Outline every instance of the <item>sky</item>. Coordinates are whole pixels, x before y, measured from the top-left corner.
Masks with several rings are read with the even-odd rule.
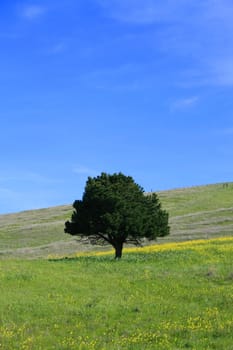
[[[0,214],[73,203],[74,199],[81,199],[88,176],[96,176],[103,172],[111,173],[120,172],[130,176],[147,191],[155,191],[222,182],[233,181],[233,118],[233,0],[40,0],[36,1],[2,0],[0,6],[0,191]]]

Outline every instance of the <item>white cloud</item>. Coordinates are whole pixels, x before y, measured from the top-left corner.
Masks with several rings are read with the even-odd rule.
[[[1,199],[0,208],[0,213],[18,212],[18,211],[35,209],[44,208],[54,205],[53,200],[56,196],[55,190],[36,188],[32,190],[30,189],[25,189],[18,187],[18,189],[16,190],[10,188],[4,187],[0,187],[0,195]]]
[[[217,53],[215,57],[209,58],[204,62],[200,65],[198,69],[188,70],[182,72],[180,80],[177,84],[178,86],[183,87],[189,88],[194,86],[199,87],[207,86],[218,87],[233,87],[233,52],[231,56],[226,55],[220,58]]]
[[[156,22],[171,21],[177,20],[182,18],[185,19],[184,15],[188,9],[190,14],[195,12],[196,9],[198,9],[200,2],[189,1],[185,0],[156,0],[158,1],[150,0],[111,0],[113,1],[105,0],[98,0],[98,2],[102,7],[105,10],[106,14],[120,21],[138,24],[148,24]]]
[[[222,59],[221,58],[216,61],[212,63],[212,61],[210,64],[212,68],[212,74],[215,78],[213,82],[217,85],[224,86],[233,86],[233,55],[232,53],[232,57],[226,57]]]
[[[199,100],[199,97],[197,96],[194,96],[186,98],[178,99],[171,104],[170,109],[173,112],[177,110],[181,110],[191,108],[196,105]]]
[[[60,53],[64,51],[66,47],[64,43],[60,42],[62,43],[59,43],[50,48],[50,53],[52,54],[56,54]]]
[[[204,3],[204,7],[206,10],[206,19],[209,20],[224,20],[225,24],[230,24],[230,22],[232,26],[233,9],[233,5],[232,0],[206,0]]]
[[[233,30],[233,0],[129,0],[96,0],[101,7],[105,15],[123,23],[146,26],[149,28],[144,33],[144,42],[150,46],[151,50],[159,51],[166,57],[174,57],[180,60],[185,58],[187,63],[184,70],[195,70],[199,75],[185,74],[180,70],[180,76],[176,76],[176,82],[181,86],[233,86],[233,38],[232,34]],[[162,23],[167,25],[160,26]]]
[[[120,21],[126,22],[139,23],[150,23],[159,18],[159,12],[157,7],[152,1],[148,0],[142,2],[135,0],[115,0],[111,1],[107,0],[99,0],[100,5],[102,6],[106,13],[108,15]]]
[[[67,48],[66,45],[62,42],[58,42],[57,44],[51,45],[47,50],[46,49],[44,53],[48,55],[57,55],[63,53],[66,49]]]
[[[80,175],[92,176],[96,174],[97,172],[94,170],[88,167],[81,165],[79,165],[74,167],[73,172]]]
[[[1,187],[0,188],[0,192],[1,198],[6,196],[9,197],[14,195],[15,193],[15,192],[7,188]]]
[[[0,38],[7,39],[17,39],[21,36],[17,33],[15,33],[11,32],[13,33],[7,32],[0,32]]]
[[[20,182],[25,182],[33,184],[48,184],[57,183],[61,182],[57,179],[52,179],[38,173],[27,171],[15,171],[11,173],[9,172],[1,172],[0,181],[0,183],[4,183],[15,182],[15,181]]]
[[[22,8],[21,9],[21,16],[26,19],[29,20],[33,20],[38,18],[42,16],[46,12],[46,8],[39,5],[26,5]]]
[[[224,129],[218,130],[217,134],[223,135],[226,136],[232,136],[233,134],[233,127],[229,127]]]
[[[110,16],[119,21],[128,22],[139,24],[143,24],[157,22],[190,22],[190,20],[201,21],[199,20],[208,21],[224,20],[224,22],[229,21],[232,25],[233,5],[232,0],[155,0],[96,0],[98,4],[102,7],[106,15]]]
[[[55,186],[59,185],[62,181],[62,180],[50,178],[35,172],[17,171],[7,172],[1,171],[0,182],[0,213],[14,212],[23,210],[41,208],[50,206],[60,200],[58,192]]]
[[[114,67],[107,68],[94,71],[88,73],[83,76],[83,82],[89,86],[93,88],[106,90],[117,91],[133,91],[143,89],[147,86],[147,82],[145,81],[144,72],[147,66],[142,64],[128,63],[129,64],[118,65]]]

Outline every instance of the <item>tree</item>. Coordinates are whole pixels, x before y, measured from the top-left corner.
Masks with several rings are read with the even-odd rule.
[[[82,200],[76,200],[73,204],[74,210],[70,221],[65,222],[65,232],[72,235],[76,235],[82,238],[88,238],[92,244],[102,244],[107,243],[112,245],[115,250],[115,258],[121,258],[124,243],[129,243],[137,245],[141,245],[143,239],[153,240],[157,237],[161,237],[169,234],[168,217],[168,213],[161,209],[161,205],[156,194],[145,195],[143,188],[134,182],[133,178],[120,173],[111,174],[101,173],[101,175],[93,178],[89,177],[86,184]]]

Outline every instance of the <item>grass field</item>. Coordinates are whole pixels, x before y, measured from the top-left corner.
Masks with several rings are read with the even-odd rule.
[[[0,215],[0,281],[1,291],[0,314],[0,349],[5,350],[179,350],[187,349],[198,350],[233,350],[233,236],[233,183],[227,186],[221,184],[168,191],[158,193],[163,206],[170,214],[171,235],[160,240],[154,245],[150,245],[143,248],[124,248],[122,261],[114,261],[112,250],[82,244],[75,239],[64,234],[64,221],[70,218],[72,210],[71,205],[5,215]]]
[[[67,258],[23,260],[6,259],[0,262],[1,301],[0,306],[0,349],[41,350],[118,350],[122,349],[137,350],[178,350],[182,349],[203,350],[233,350],[233,315],[232,311],[233,299],[233,238],[228,237],[220,239],[193,241],[152,246],[141,249],[126,250],[123,261],[114,261],[111,255],[105,254]]]
[[[158,194],[164,208],[168,210],[170,217],[171,234],[157,242],[176,242],[195,239],[221,237],[222,236],[231,236],[233,231],[233,183],[229,183],[227,187],[226,184],[220,184],[187,188],[160,192]],[[64,234],[64,222],[70,218],[72,211],[72,205],[65,205],[56,207],[5,215],[0,215],[0,258],[14,257],[25,258],[31,258],[46,257],[50,254],[72,254],[78,251],[87,251],[103,249],[80,243],[76,238]]]

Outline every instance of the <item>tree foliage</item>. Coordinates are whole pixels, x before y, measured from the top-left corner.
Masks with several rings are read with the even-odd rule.
[[[82,200],[76,200],[73,204],[74,210],[70,221],[65,222],[65,232],[70,234],[79,236],[82,238],[88,237],[91,243],[96,244],[109,243],[115,248],[115,258],[121,258],[122,254],[123,244],[128,243],[140,245],[143,239],[153,240],[157,237],[165,236],[169,234],[168,218],[168,213],[161,209],[161,205],[156,194],[145,195],[143,188],[134,182],[133,178],[120,173],[116,173],[111,175],[104,173],[94,178],[89,177],[86,184]]]

